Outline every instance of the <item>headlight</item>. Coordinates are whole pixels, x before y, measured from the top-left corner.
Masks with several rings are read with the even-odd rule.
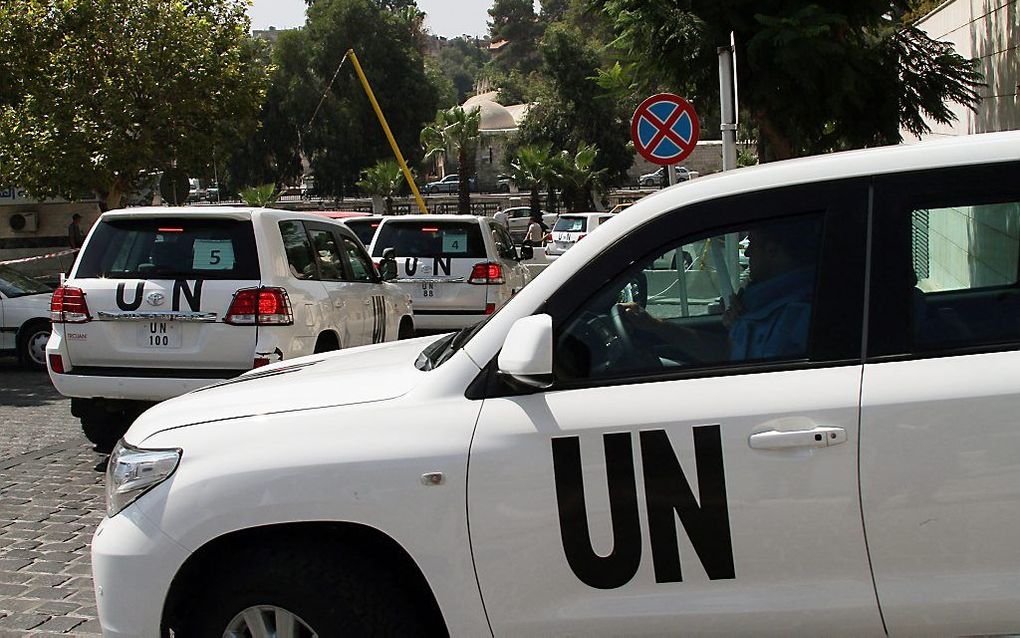
[[[147,491],[170,477],[178,466],[182,453],[181,449],[148,450],[135,448],[121,441],[115,447],[109,459],[106,475],[106,495],[107,515],[111,518]]]

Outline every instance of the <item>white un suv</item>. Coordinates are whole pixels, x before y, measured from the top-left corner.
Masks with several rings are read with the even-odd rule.
[[[378,636],[933,636],[1014,635],[1020,627],[1020,550],[1020,131],[780,162],[703,178],[646,197],[569,250],[486,322],[461,333],[288,361],[156,406],[136,421],[109,461],[107,514],[90,545],[100,621],[106,636]],[[738,255],[744,237],[747,272]]]
[[[51,305],[53,332],[46,349],[49,373],[57,391],[72,398],[71,408],[91,442],[110,447],[140,412],[157,402],[268,364],[304,355],[412,336],[414,327],[409,297],[398,286],[384,282],[355,234],[337,222],[305,214],[262,209],[223,208],[193,209],[152,208],[105,213],[91,231],[67,281],[53,293]]]

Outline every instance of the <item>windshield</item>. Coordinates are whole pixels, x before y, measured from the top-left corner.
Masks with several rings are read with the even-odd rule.
[[[508,304],[504,304],[492,314],[473,326],[464,328],[457,332],[446,335],[426,347],[419,355],[415,363],[416,368],[425,371],[431,370],[441,365],[446,361],[458,350],[468,343],[482,328]]]
[[[96,227],[76,273],[79,278],[107,277],[112,278],[176,278],[256,280],[260,276],[252,222],[232,219],[146,218],[142,219],[118,219],[102,222]]]
[[[559,232],[584,232],[586,225],[586,217],[566,216],[560,216],[554,226],[553,230]]]
[[[42,294],[52,292],[52,288],[8,266],[0,266],[0,291],[6,296],[11,298],[34,294]]]
[[[380,220],[376,219],[353,219],[349,220],[345,220],[344,224],[353,231],[358,238],[366,247],[370,245],[380,224]]]
[[[464,222],[434,221],[426,220],[412,222],[394,221],[388,222],[380,227],[373,249],[373,257],[381,257],[384,249],[393,247],[398,257],[421,257],[486,258],[486,251],[479,225],[476,221]]]

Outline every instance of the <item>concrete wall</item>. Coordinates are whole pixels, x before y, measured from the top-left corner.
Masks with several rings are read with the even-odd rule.
[[[976,59],[988,85],[978,89],[981,100],[975,112],[958,104],[950,105],[958,120],[950,124],[939,124],[929,121],[932,131],[926,138],[962,135],[1020,129],[1020,99],[1017,94],[1020,83],[1020,0],[950,0],[917,23],[918,27],[934,39],[953,43],[957,52],[964,57]],[[906,142],[918,141],[916,137],[904,131],[903,135]]]
[[[85,235],[98,218],[100,211],[97,203],[51,203],[23,202],[14,204],[0,203],[0,262],[8,260],[54,253],[68,248],[67,229],[75,212],[83,216],[81,225]],[[17,264],[18,269],[31,275],[52,276],[55,272],[65,271],[73,262],[73,255],[59,258],[38,260]],[[31,232],[18,232],[11,229],[10,219],[16,212],[37,211],[38,229]]]

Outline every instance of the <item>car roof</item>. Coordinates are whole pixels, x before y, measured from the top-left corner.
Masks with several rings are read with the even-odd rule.
[[[381,219],[385,222],[474,222],[480,223],[485,220],[490,218],[484,216],[451,214],[419,214],[415,215],[386,216]]]
[[[584,212],[576,212],[564,213],[560,214],[560,217],[586,217],[603,216],[613,214],[609,211],[586,211]]]
[[[309,214],[325,217],[332,219],[340,219],[364,217],[369,217],[370,213],[359,211],[308,211]]]
[[[100,219],[155,219],[171,217],[175,218],[190,217],[198,219],[220,219],[253,220],[264,219],[271,222],[277,221],[301,219],[311,221],[328,222],[334,220],[308,212],[301,212],[264,208],[221,206],[195,207],[157,207],[153,206],[114,210],[102,214]]]

